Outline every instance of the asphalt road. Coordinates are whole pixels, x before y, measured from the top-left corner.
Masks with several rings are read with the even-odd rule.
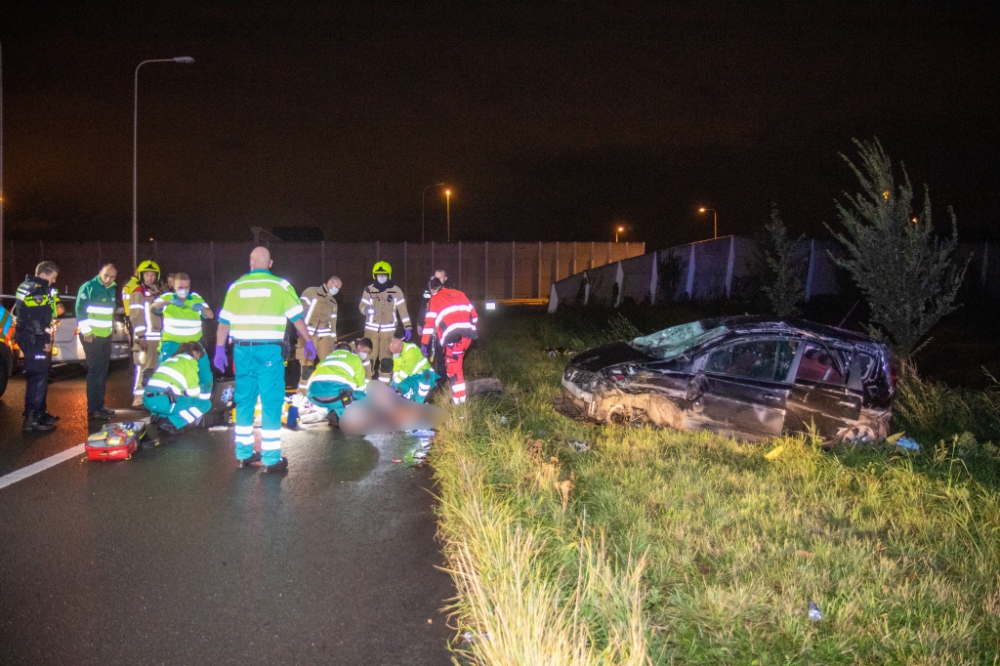
[[[193,664],[448,664],[447,642],[453,635],[441,610],[454,591],[436,544],[429,470],[410,467],[417,440],[411,436],[347,437],[324,426],[317,430],[286,431],[282,442],[291,467],[286,474],[268,475],[234,466],[231,433],[199,430],[119,462],[86,462],[80,455],[0,490],[0,664]],[[0,404],[0,476],[83,442],[86,432],[83,376],[61,371],[50,387],[49,411],[64,417],[55,433],[21,435],[23,378],[15,377]],[[111,372],[108,406],[124,409],[130,402],[128,369]]]

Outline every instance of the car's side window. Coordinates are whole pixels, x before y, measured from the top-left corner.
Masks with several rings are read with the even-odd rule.
[[[704,368],[704,372],[756,379],[774,381],[784,381],[787,376],[799,342],[784,340],[759,340],[734,344],[715,350],[708,355]]]
[[[829,351],[824,347],[811,343],[807,343],[796,376],[797,380],[843,385],[846,380],[840,372]]]

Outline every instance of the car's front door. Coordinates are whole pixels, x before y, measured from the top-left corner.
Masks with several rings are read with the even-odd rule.
[[[721,346],[710,351],[696,365],[700,370],[691,380],[688,397],[695,418],[705,428],[724,434],[746,439],[758,439],[780,435],[784,424],[786,405],[792,387],[788,379],[798,342],[780,339],[751,339]]]

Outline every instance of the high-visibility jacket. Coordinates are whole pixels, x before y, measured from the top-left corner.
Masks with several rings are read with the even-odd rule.
[[[161,338],[161,330],[162,324],[161,317],[153,310],[153,306],[160,293],[156,287],[150,287],[139,283],[128,295],[128,310],[134,336],[136,340],[144,339],[148,341],[158,342]]]
[[[399,358],[393,358],[393,371],[392,380],[393,384],[398,384],[403,381],[408,377],[422,372],[432,367],[429,362],[421,352],[419,347],[415,344],[404,342]]]
[[[185,395],[191,397],[197,397],[201,396],[198,373],[198,361],[188,354],[177,354],[164,360],[157,368],[144,389],[148,392],[167,391],[178,396]]]
[[[16,319],[15,336],[25,341],[40,345],[48,344],[51,340],[50,328],[55,312],[55,306],[58,301],[57,292],[49,287],[47,280],[33,276],[26,276],[25,281],[20,284],[16,292],[16,300],[13,310],[13,314]]]
[[[152,308],[153,313],[162,315],[162,340],[181,343],[202,340],[202,325],[203,311],[208,305],[199,294],[191,292],[185,300],[180,300],[173,291],[160,295],[154,302]]]
[[[346,350],[337,350],[328,355],[316,368],[308,380],[310,386],[315,382],[331,381],[344,384],[358,391],[364,391],[367,385],[367,373],[361,359],[356,354]]]
[[[430,341],[431,335],[436,335],[442,345],[455,341],[462,337],[476,339],[477,333],[478,314],[464,293],[456,289],[442,287],[429,301],[422,333],[422,344],[427,345]]]
[[[293,287],[288,281],[274,275],[265,269],[255,269],[235,281],[228,289],[218,321],[230,326],[230,335],[234,340],[279,342],[284,339],[286,319],[295,322],[303,317],[303,308]]]
[[[97,337],[109,337],[112,333],[116,303],[115,296],[115,282],[107,287],[103,286],[99,275],[81,285],[77,294],[75,309],[79,331],[84,335],[93,335]]]
[[[300,298],[305,312],[305,322],[310,335],[315,338],[332,338],[336,341],[336,329],[338,310],[338,305],[333,294],[327,288],[325,284],[319,287],[312,287],[305,289]]]
[[[122,288],[122,294],[121,298],[126,314],[130,314],[130,296],[132,292],[140,283],[137,275],[132,275]]]
[[[373,283],[365,287],[359,305],[359,310],[365,317],[365,329],[367,335],[395,331],[397,324],[397,315],[404,328],[410,328],[411,324],[402,290],[390,280],[384,284]]]

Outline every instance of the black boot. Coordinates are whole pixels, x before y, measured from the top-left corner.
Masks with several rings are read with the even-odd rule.
[[[60,420],[61,417],[50,414],[48,412],[44,412],[40,414],[38,419],[40,422],[54,424]]]
[[[22,428],[23,431],[32,431],[47,432],[55,429],[55,424],[38,418],[37,414],[32,414],[24,417]]]

